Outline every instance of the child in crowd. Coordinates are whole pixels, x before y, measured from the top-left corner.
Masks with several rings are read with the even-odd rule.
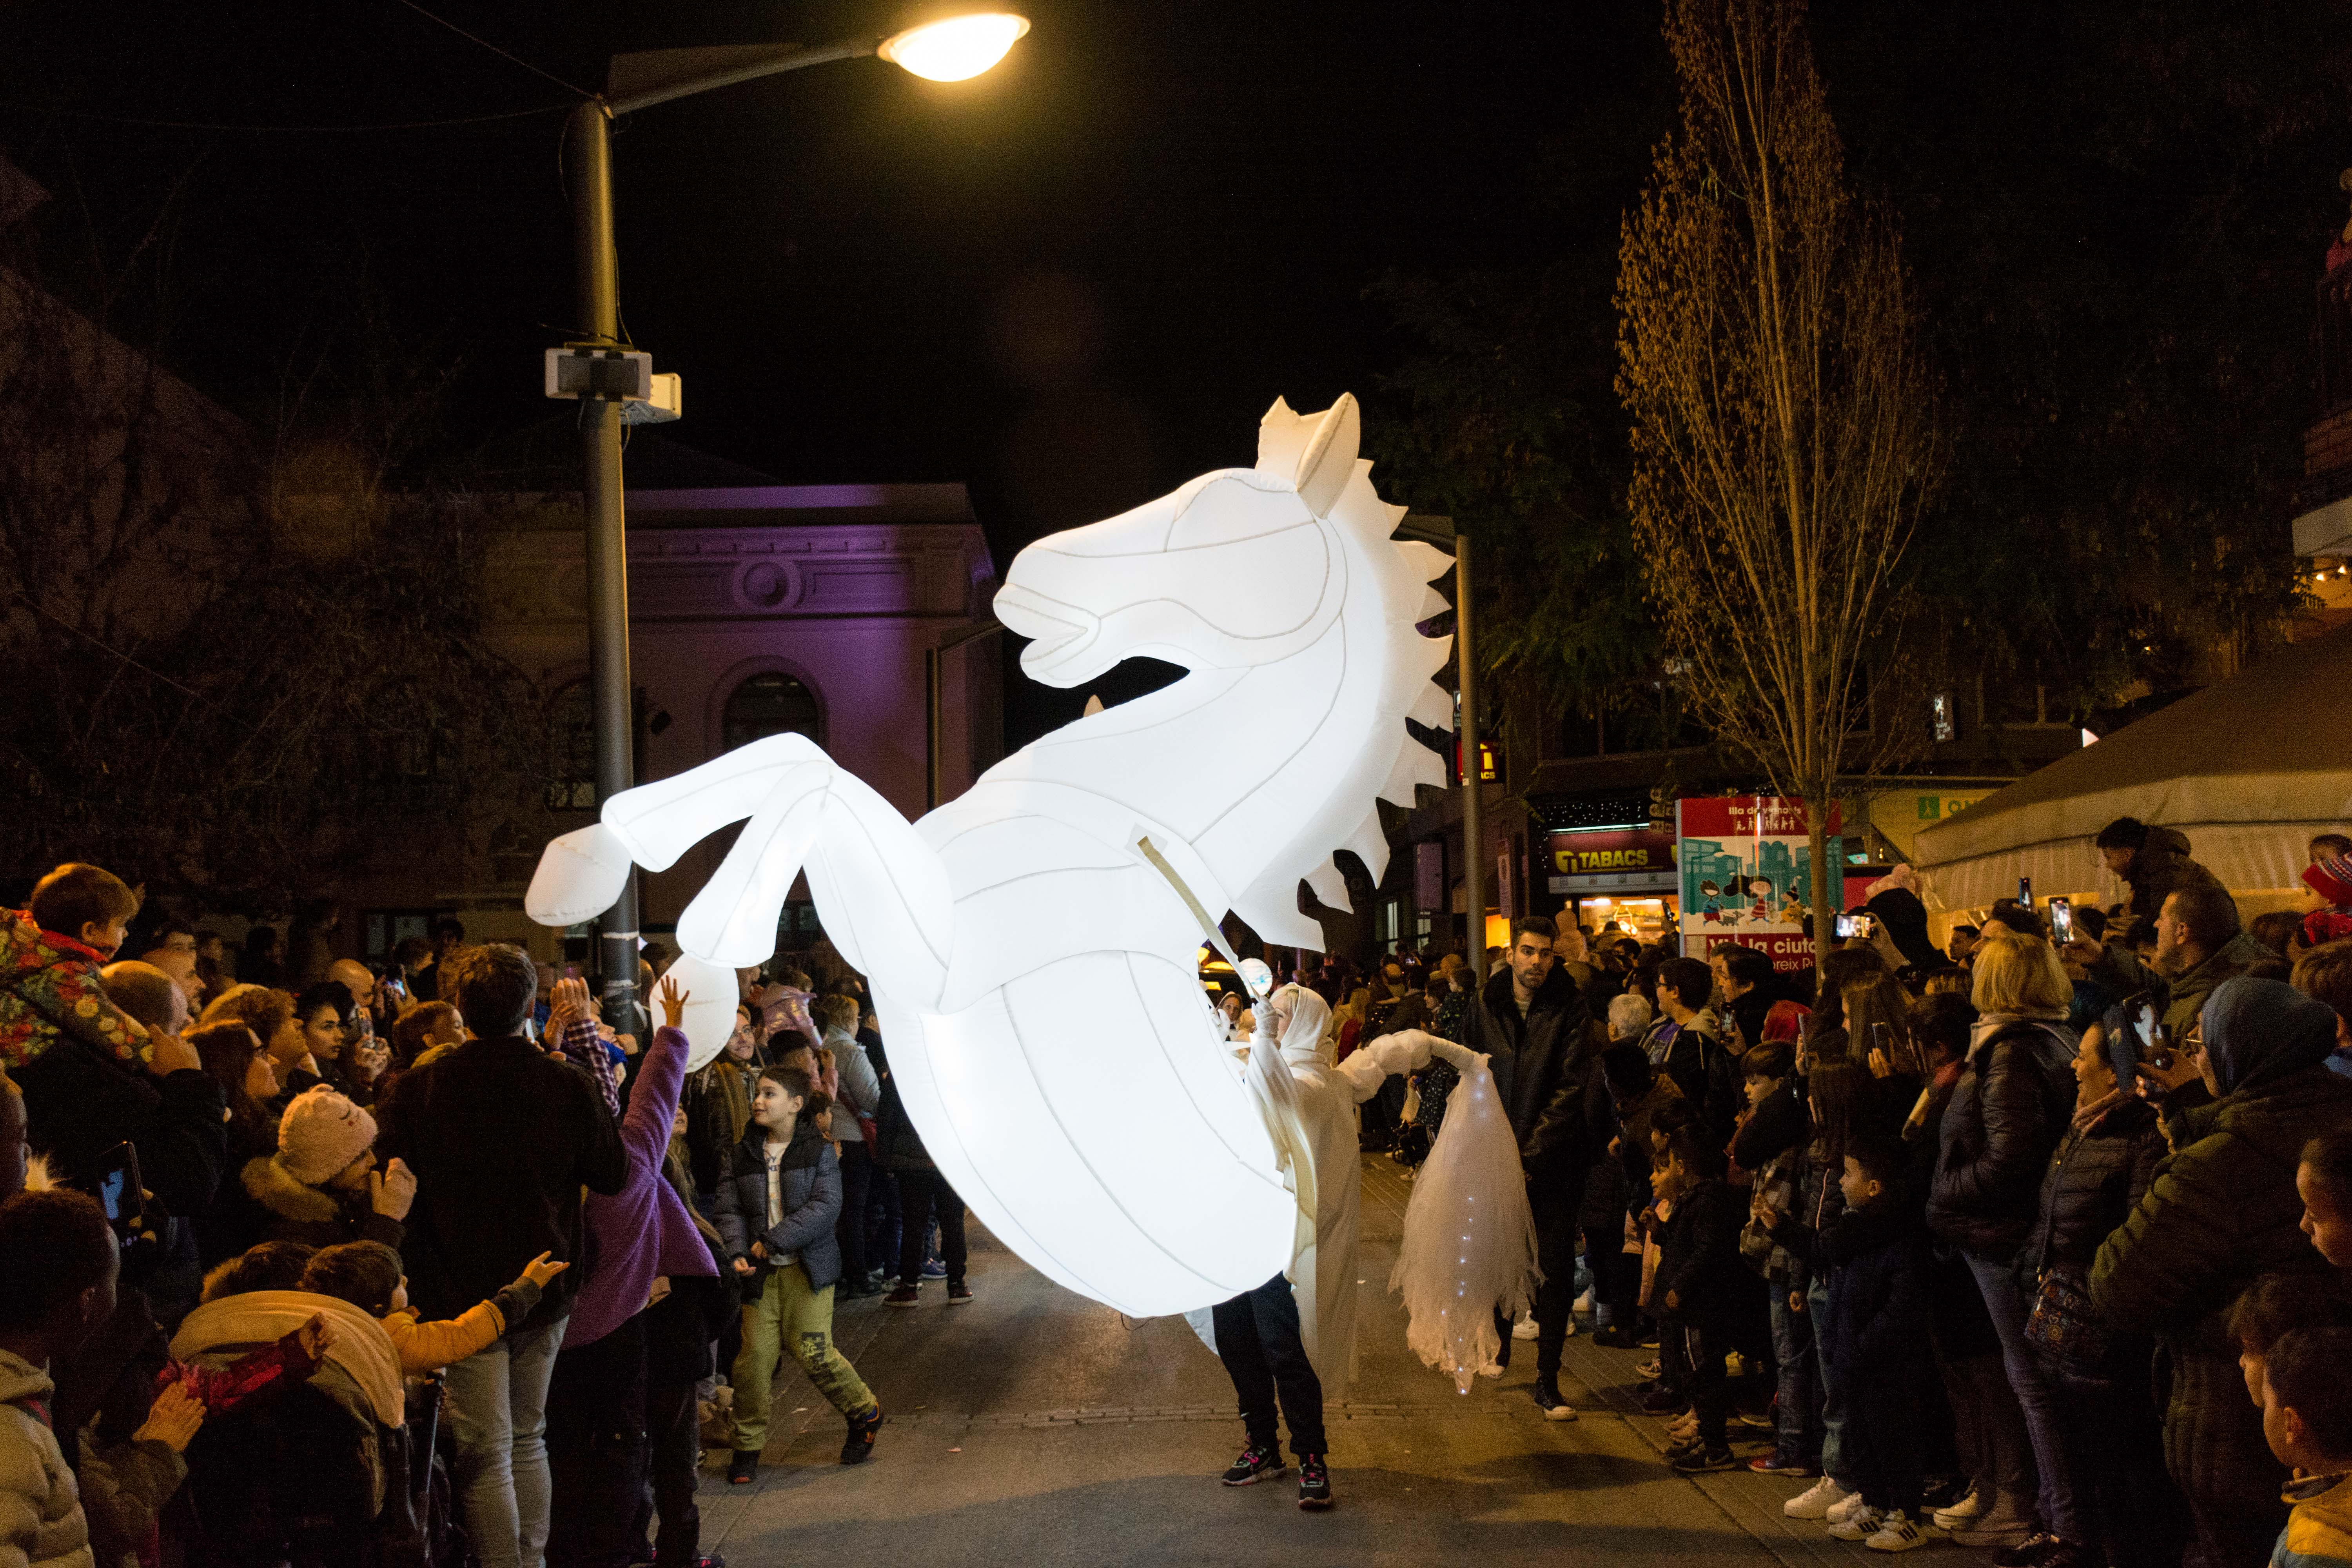
[[[804,1071],[779,1064],[762,1068],[753,1095],[747,1133],[730,1152],[719,1184],[713,1218],[744,1291],[740,1352],[733,1365],[733,1431],[729,1481],[739,1486],[752,1480],[766,1439],[772,1382],[780,1353],[788,1348],[811,1380],[849,1423],[840,1462],[853,1465],[869,1458],[883,1416],[881,1405],[832,1340],[835,1286],[840,1278],[841,1258],[835,1229],[844,1197],[837,1155],[818,1123],[827,1101]]]
[[[350,1303],[380,1321],[398,1354],[402,1372],[411,1376],[433,1373],[490,1346],[504,1333],[508,1324],[521,1321],[537,1305],[545,1284],[570,1266],[543,1252],[526,1266],[519,1278],[494,1296],[453,1319],[422,1323],[408,1303],[406,1281],[398,1255],[379,1242],[363,1240],[323,1247],[306,1265],[298,1289]]]
[[[68,862],[39,879],[24,911],[0,911],[0,1066],[18,1068],[42,1057],[62,1035],[70,1035],[110,1059],[143,1067],[150,1052],[147,1031],[108,999],[99,973],[121,947],[141,900],[121,879],[96,866]]]
[[[2300,1226],[2324,1258],[2337,1269],[2352,1268],[2352,1126],[2340,1126],[2309,1141],[2301,1152],[2294,1184],[2305,1206]]]
[[[65,1188],[23,1192],[0,1204],[0,1562],[38,1564],[114,1563],[154,1543],[153,1520],[186,1474],[181,1454],[205,1417],[205,1405],[190,1387],[166,1387],[129,1441],[100,1451],[77,1433],[77,1465],[70,1468],[51,1422],[51,1365],[80,1347],[115,1310],[121,1259],[106,1214],[91,1197]]]
[[[1831,1373],[1846,1399],[1845,1448],[1860,1487],[1862,1508],[1831,1528],[1830,1534],[1888,1552],[1909,1550],[1927,1542],[1921,1524],[1923,1486],[1917,1393],[1927,1373],[1929,1258],[1926,1232],[1917,1211],[1902,1194],[1906,1152],[1895,1140],[1864,1136],[1847,1140],[1841,1186],[1846,1210],[1819,1237],[1818,1258],[1829,1269],[1828,1310],[1819,1327]]]
[[[1736,1464],[1728,1447],[1727,1426],[1729,1405],[1725,1369],[1733,1316],[1747,1300],[1737,1244],[1744,1215],[1742,1196],[1725,1181],[1725,1159],[1694,1124],[1674,1139],[1659,1183],[1660,1194],[1672,1205],[1661,1243],[1661,1259],[1652,1296],[1660,1312],[1662,1346],[1666,1332],[1679,1332],[1683,1343],[1682,1367],[1696,1420],[1693,1436],[1667,1451],[1668,1461],[1679,1471],[1693,1473],[1729,1469]]]
[[[2283,1496],[2293,1508],[2273,1552],[2273,1568],[2352,1568],[2352,1328],[2337,1326],[2292,1330],[2271,1346],[2263,1364],[2263,1433],[2273,1454],[2294,1472]]]
[[[1776,1366],[1775,1439],[1771,1452],[1750,1459],[1749,1468],[1759,1473],[1811,1476],[1818,1469],[1822,1436],[1814,1399],[1812,1321],[1798,1303],[1807,1283],[1807,1263],[1772,1236],[1771,1215],[1797,1212],[1801,1205],[1810,1121],[1794,1072],[1794,1051],[1788,1042],[1767,1039],[1740,1058],[1749,1109],[1731,1148],[1737,1164],[1756,1169],[1741,1247],[1743,1258],[1767,1283]]]
[[[358,1239],[379,1242],[396,1252],[405,1234],[402,1224],[415,1197],[415,1179],[400,1159],[379,1173],[373,1148],[378,1129],[369,1112],[338,1091],[320,1084],[295,1098],[280,1118],[275,1155],[247,1162],[238,1176],[245,1191],[260,1211],[268,1237],[323,1247]]]

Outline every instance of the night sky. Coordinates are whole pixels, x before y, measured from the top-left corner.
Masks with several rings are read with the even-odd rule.
[[[1431,270],[1519,258],[1541,239],[1525,196],[1543,142],[1625,77],[1661,69],[1654,6],[1111,5],[1100,0],[1035,0],[1033,33],[998,69],[970,84],[930,85],[876,60],[845,62],[643,111],[621,122],[615,154],[623,305],[630,335],[687,384],[682,441],[793,480],[968,481],[1000,545],[1134,503],[1207,468],[1250,460],[1255,418],[1276,393],[1305,409],[1371,384],[1401,351],[1366,285],[1385,269]],[[171,360],[233,406],[265,405],[295,331],[331,326],[363,266],[419,350],[467,360],[453,422],[488,439],[543,416],[538,356],[572,316],[567,214],[558,182],[558,114],[426,132],[265,134],[152,129],[65,114],[302,126],[487,114],[564,103],[565,91],[387,0],[334,5],[125,4],[100,30],[79,4],[16,7],[0,123],[13,154],[55,189],[77,187],[118,247],[173,204]],[[450,0],[439,13],[570,80],[598,84],[615,50],[782,38],[818,43],[887,26],[887,12],[854,4],[526,7]]]

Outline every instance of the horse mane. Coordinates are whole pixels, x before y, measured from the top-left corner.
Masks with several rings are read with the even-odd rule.
[[[1364,593],[1384,627],[1414,626],[1411,639],[1389,637],[1379,643],[1386,661],[1376,702],[1384,727],[1370,744],[1381,782],[1362,791],[1360,816],[1353,799],[1344,804],[1352,826],[1304,869],[1274,865],[1234,900],[1234,909],[1264,939],[1321,951],[1321,928],[1299,911],[1296,887],[1302,877],[1322,904],[1342,910],[1352,909],[1335,852],[1346,849],[1362,861],[1376,884],[1385,873],[1389,851],[1377,805],[1381,799],[1411,810],[1417,786],[1445,787],[1445,760],[1412,736],[1406,720],[1441,732],[1453,728],[1453,698],[1432,679],[1451,656],[1453,637],[1422,636],[1417,626],[1450,607],[1430,584],[1452,569],[1452,558],[1427,543],[1393,538],[1408,510],[1381,501],[1370,481],[1371,461],[1357,458],[1324,516],[1350,543],[1348,618],[1352,619],[1358,593]],[[1356,422],[1353,399],[1346,396],[1327,413],[1299,416],[1278,398],[1261,424],[1259,469],[1288,474],[1297,471],[1310,444]],[[1355,577],[1368,571],[1371,583],[1360,590]],[[1353,430],[1339,437],[1353,446]]]

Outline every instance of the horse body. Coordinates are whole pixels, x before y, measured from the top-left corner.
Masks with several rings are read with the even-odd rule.
[[[531,912],[582,918],[561,894],[583,879],[566,855],[659,868],[725,821],[751,819],[725,864],[679,921],[680,947],[713,963],[763,961],[792,878],[803,868],[830,937],[873,984],[896,1083],[930,1156],[993,1234],[1056,1281],[1138,1316],[1197,1309],[1257,1286],[1289,1264],[1297,1213],[1265,1124],[1220,1038],[1194,972],[1202,931],[1182,897],[1137,847],[1146,838],[1206,910],[1234,910],[1268,941],[1318,949],[1320,929],[1297,910],[1302,877],[1330,904],[1346,905],[1332,850],[1352,849],[1378,877],[1386,860],[1374,797],[1411,801],[1413,784],[1443,782],[1437,756],[1408,737],[1402,720],[1445,724],[1446,696],[1427,681],[1448,646],[1410,629],[1440,604],[1423,586],[1444,557],[1388,538],[1402,510],[1380,504],[1356,456],[1356,408],[1348,398],[1322,416],[1267,415],[1257,468],[1213,472],[1135,511],[1041,541],[1016,558],[996,607],[1008,627],[1032,638],[1024,668],[1051,684],[1081,685],[1125,658],[1148,654],[1188,666],[1174,685],[1059,729],[991,768],[966,795],[910,824],[801,736],[776,736],[608,803],[600,826],[551,846]]]

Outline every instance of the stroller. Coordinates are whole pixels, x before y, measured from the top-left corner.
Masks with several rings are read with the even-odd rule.
[[[365,1413],[364,1402],[348,1395],[331,1367],[310,1382],[205,1424],[187,1449],[188,1568],[475,1568],[476,1560],[457,1521],[448,1464],[438,1449],[441,1381],[437,1376],[408,1388],[404,1426],[385,1427]]]

